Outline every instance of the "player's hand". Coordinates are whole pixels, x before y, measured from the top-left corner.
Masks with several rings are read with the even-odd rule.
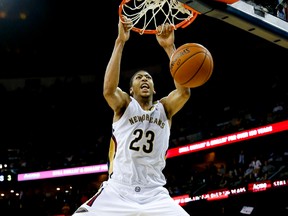
[[[118,32],[119,38],[125,42],[129,39],[130,35],[130,31],[132,28],[132,21],[126,17],[124,16],[122,16],[122,20],[120,17],[119,19],[118,28]]]
[[[164,48],[165,48],[169,47],[174,46],[174,42],[175,38],[174,33],[174,26],[167,23],[166,24],[158,26],[156,30],[157,30],[156,38],[159,44]]]

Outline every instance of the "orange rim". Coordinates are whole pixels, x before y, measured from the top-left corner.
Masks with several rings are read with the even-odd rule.
[[[185,8],[189,10],[193,13],[193,18],[192,16],[189,20],[188,18],[182,21],[175,25],[175,29],[182,28],[184,28],[191,24],[196,18],[196,17],[201,13],[195,10],[189,6],[185,4],[183,4]],[[144,30],[136,27],[132,27],[132,30],[141,34],[157,34],[157,30],[155,29],[146,29]],[[131,1],[129,0],[124,0],[120,3],[118,11],[121,21],[124,21],[122,17],[123,5]]]

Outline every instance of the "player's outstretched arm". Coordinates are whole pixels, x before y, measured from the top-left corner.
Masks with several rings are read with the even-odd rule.
[[[106,68],[104,79],[103,92],[104,97],[108,103],[111,108],[117,113],[128,101],[129,95],[121,90],[118,86],[120,77],[120,68],[123,50],[125,44],[128,40],[130,36],[130,30],[131,24],[128,19],[124,18],[127,22],[122,22],[119,17],[118,28],[118,33],[110,59]]]
[[[180,85],[175,81],[174,81],[176,89],[171,92],[170,93],[167,97],[162,98],[161,101],[165,107],[168,118],[171,119],[173,115],[175,115],[184,105],[188,100],[190,97],[190,88],[184,87]],[[160,46],[162,46],[169,58],[169,61],[173,53],[176,49],[174,42],[175,40],[175,36],[174,32],[175,30],[173,26],[167,23],[164,25],[158,26],[157,30],[158,34],[156,34],[156,38]]]

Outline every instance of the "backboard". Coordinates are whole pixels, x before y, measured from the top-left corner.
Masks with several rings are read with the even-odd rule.
[[[284,20],[279,18],[261,6],[260,5],[252,4],[253,1],[246,2],[241,0],[233,2],[226,3],[221,1],[201,0],[195,0],[191,1],[185,0],[178,0],[181,2],[188,5],[193,8],[199,11],[203,15],[212,17],[237,27],[252,34],[256,35],[284,48],[288,48],[288,22]]]

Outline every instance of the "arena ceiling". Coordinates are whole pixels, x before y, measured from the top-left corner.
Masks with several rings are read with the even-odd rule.
[[[24,0],[20,2],[16,0],[2,0],[0,7],[0,51],[2,68],[0,74],[0,78],[38,77],[66,75],[97,74],[102,75],[110,56],[117,33],[118,7],[121,1],[117,0],[94,1],[54,0]],[[201,15],[194,22],[184,29],[177,29],[176,34],[176,46],[189,42],[196,42],[205,45],[213,54],[215,61],[215,68],[222,77],[227,76],[231,73],[241,75],[245,73],[263,79],[271,73],[267,66],[268,64],[277,71],[282,70],[285,64],[284,58],[287,54],[287,50],[266,40],[213,17]],[[128,70],[136,67],[160,65],[164,57],[152,35],[140,35],[134,31],[127,46],[123,60],[123,67]]]

